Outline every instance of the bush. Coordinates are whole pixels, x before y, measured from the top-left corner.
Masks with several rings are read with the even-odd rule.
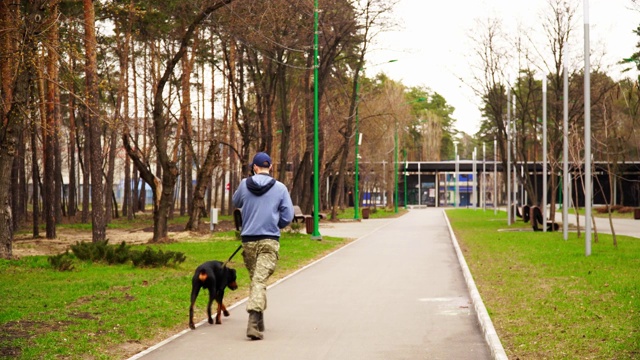
[[[290,229],[292,233],[299,234],[302,228],[302,223],[294,222],[293,221],[290,225]]]
[[[130,247],[123,240],[120,245],[116,247],[114,246],[109,246],[105,254],[105,259],[108,264],[124,264],[130,260]]]
[[[131,250],[130,253],[132,262],[135,267],[151,267],[174,266],[185,261],[186,259],[184,253],[169,251],[165,252],[159,249],[156,251],[149,247],[148,247],[143,251]]]
[[[620,209],[618,209],[618,213],[633,213],[635,208],[633,207],[620,207]]]
[[[130,247],[123,241],[118,247],[108,245],[108,240],[96,242],[76,242],[76,244],[71,246],[72,251],[77,258],[84,261],[92,261],[105,262],[109,264],[123,264],[130,260],[129,251]]]
[[[83,261],[88,261],[105,262],[110,265],[117,264],[124,264],[131,260],[134,266],[139,267],[149,267],[174,266],[185,261],[187,257],[182,253],[169,251],[164,253],[162,250],[155,251],[149,247],[143,251],[132,250],[130,245],[127,245],[124,241],[118,246],[108,245],[108,240],[97,242],[76,242],[76,244],[71,246],[72,251],[77,258]]]
[[[60,271],[70,271],[74,269],[73,258],[67,249],[67,252],[56,255],[48,256],[48,261],[55,270]]]

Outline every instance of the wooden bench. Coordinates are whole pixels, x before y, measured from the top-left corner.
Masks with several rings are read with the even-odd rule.
[[[530,211],[530,206],[526,205],[520,207],[515,204],[513,205],[515,216],[516,216],[523,219],[523,222],[527,223],[530,219],[531,214]]]
[[[543,215],[541,209],[537,206],[532,206],[530,209],[530,215],[533,231],[540,231],[544,230],[540,227],[545,223]],[[547,231],[558,231],[560,226],[556,223],[550,221],[546,221]]]
[[[294,205],[293,207],[294,211],[294,215],[293,222],[304,222],[307,217],[311,217],[311,215],[309,215],[303,214],[302,210],[301,209],[298,205]]]
[[[303,214],[303,213],[301,209],[298,205],[293,205],[294,211],[294,217],[293,222],[304,222],[307,217],[313,217],[313,212],[312,215]],[[319,213],[319,218],[322,219],[326,219],[327,215],[323,213]]]

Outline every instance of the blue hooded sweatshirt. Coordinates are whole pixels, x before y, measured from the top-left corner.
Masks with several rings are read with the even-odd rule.
[[[237,208],[241,208],[242,216],[242,227],[241,236],[243,242],[254,241],[264,239],[270,239],[279,240],[280,234],[280,230],[290,224],[294,217],[293,205],[288,190],[285,185],[266,174],[257,174],[242,180],[238,188],[232,198],[233,205]]]

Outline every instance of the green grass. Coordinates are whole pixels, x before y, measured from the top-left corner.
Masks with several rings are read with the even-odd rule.
[[[611,235],[599,234],[599,243],[592,243],[592,255],[586,258],[584,239],[571,232],[568,241],[563,240],[561,232],[552,233],[513,231],[498,231],[507,228],[531,228],[520,221],[510,227],[506,226],[506,214],[468,210],[448,210],[447,212],[472,274],[509,358],[514,359],[636,359],[640,357],[640,254],[640,239],[618,236],[618,248],[613,247]]]
[[[130,265],[107,266],[103,264],[76,262],[74,272],[57,272],[50,267],[45,256],[34,256],[12,261],[0,260],[0,292],[3,306],[0,310],[0,358],[30,359],[61,358],[84,358],[111,359],[128,357],[148,346],[186,328],[188,324],[188,312],[192,271],[202,262],[214,259],[226,261],[240,243],[235,240],[234,232],[225,232],[203,242],[186,242],[158,245],[161,249],[184,252],[188,260],[174,268],[138,269]],[[345,243],[343,239],[324,237],[322,241],[310,241],[307,234],[283,233],[278,268],[271,280],[278,279]],[[230,265],[238,270],[238,290],[225,292],[225,304],[232,304],[248,295],[248,276],[240,255],[236,256]],[[196,322],[206,318],[206,296],[199,296],[196,308]]]

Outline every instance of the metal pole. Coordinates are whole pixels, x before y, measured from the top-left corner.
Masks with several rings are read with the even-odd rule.
[[[458,206],[458,200],[457,202],[458,197],[458,193],[459,189],[458,185],[459,169],[459,159],[457,147],[457,142],[454,143],[455,149],[455,170],[454,177],[455,175],[454,182],[454,207],[457,208]]]
[[[421,204],[422,191],[421,174],[421,162],[417,162],[418,170],[418,205],[420,208]]]
[[[517,202],[517,192],[518,188],[517,183],[517,144],[516,121],[516,98],[515,94],[512,94],[512,130],[513,138],[512,136],[513,158],[513,185],[512,189],[513,191],[513,195],[512,199],[515,205]],[[512,213],[512,223],[515,223],[515,207]]]
[[[542,203],[543,225],[543,232],[546,232],[547,212],[547,80],[545,75],[542,85],[543,89],[543,165],[543,186]]]
[[[319,190],[319,114],[318,67],[318,4],[318,0],[314,0],[314,159],[313,163],[314,167],[314,187],[313,191],[314,197],[314,209],[313,213],[314,225],[311,237],[312,240],[321,240],[322,238],[319,229],[319,215],[320,211]]]
[[[570,183],[568,171],[568,92],[568,69],[566,55],[566,51],[564,52],[563,67],[563,142],[563,213],[562,217],[563,221],[563,239],[568,241],[568,211],[570,194],[569,189]]]
[[[486,212],[486,143],[483,143],[483,157],[482,178],[482,207]]]
[[[472,186],[473,186],[472,195],[473,206],[474,210],[477,209],[477,184],[478,184],[476,180],[477,178],[477,166],[476,161],[477,157],[476,152],[477,154],[477,150],[474,146],[473,157],[473,164],[472,169],[473,173]]]
[[[590,56],[589,23],[589,4],[588,0],[584,0],[584,55],[585,59],[584,82],[584,107],[585,117],[584,122],[585,140],[585,195],[585,256],[591,256],[591,240],[592,236],[591,231],[592,224],[591,223],[592,219],[591,214],[592,208],[591,204],[592,200],[592,192],[591,145],[591,117],[590,108],[591,104],[590,93]]]
[[[507,187],[507,200],[506,202],[508,219],[507,224],[510,225],[512,224],[511,203],[511,134],[511,88],[509,83],[507,93],[507,124],[506,128],[507,146],[507,175],[506,179]]]
[[[396,125],[394,141],[394,145],[395,149],[394,154],[395,158],[394,165],[394,172],[395,176],[394,183],[395,183],[394,190],[394,212],[398,214],[398,138],[397,123]]]
[[[404,164],[404,208],[406,211],[407,207],[407,196],[408,198],[407,189],[407,173],[408,163],[406,160],[407,156],[406,149],[403,149]]]
[[[493,170],[494,182],[493,195],[493,199],[494,215],[497,215],[498,196],[497,181],[497,137],[494,137],[494,153]]]

